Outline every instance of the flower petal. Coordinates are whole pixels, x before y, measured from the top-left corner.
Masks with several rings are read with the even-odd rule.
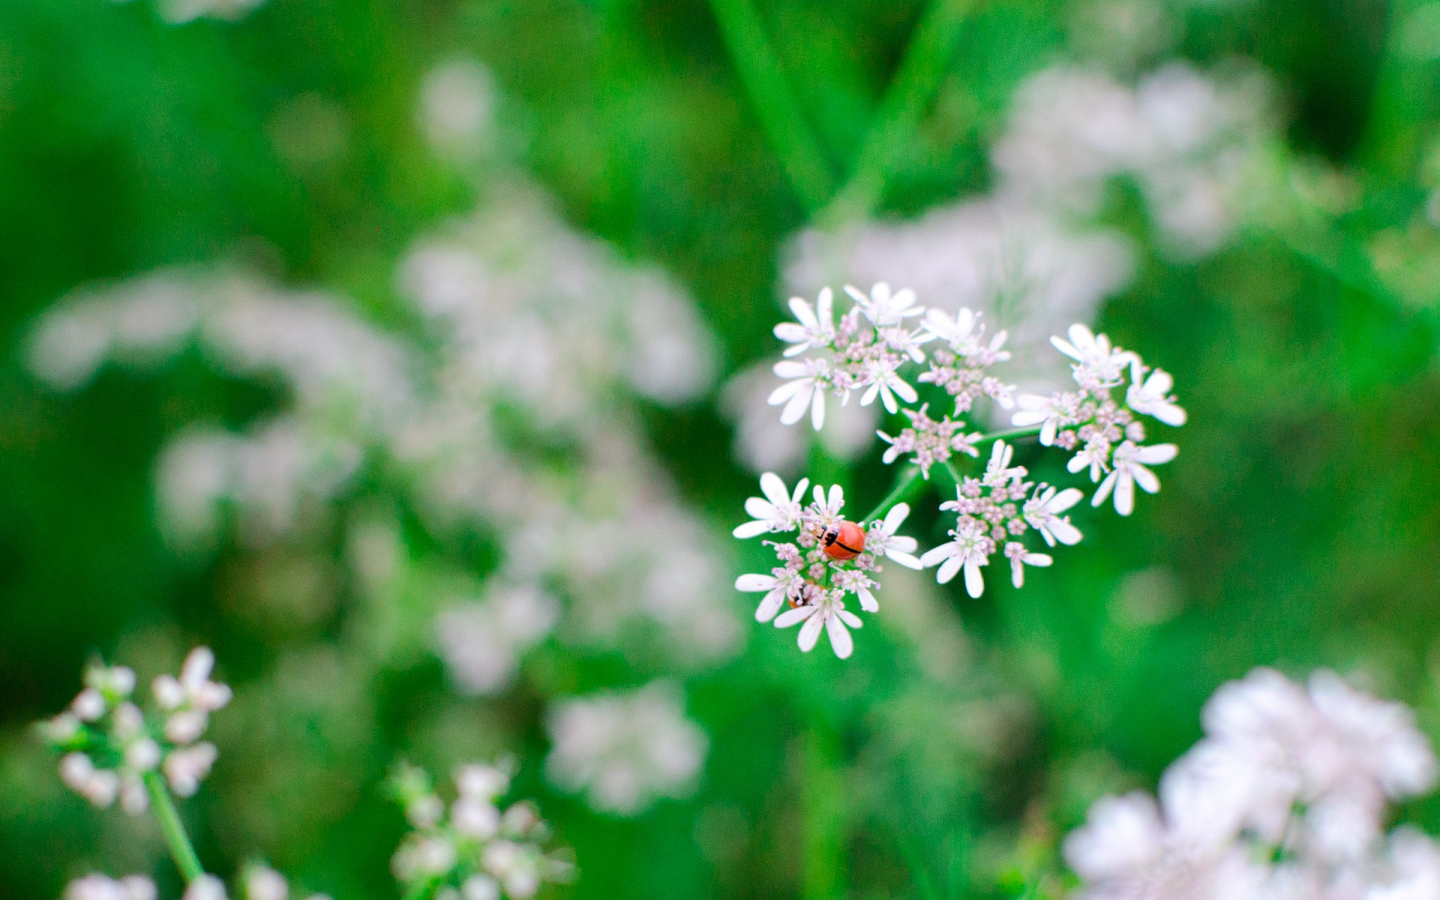
[[[755,592],[772,590],[776,585],[776,579],[773,575],[757,574],[745,574],[738,577],[735,583],[735,589],[744,592]]]
[[[844,623],[836,616],[828,616],[825,622],[825,627],[828,633],[832,648],[839,659],[846,659],[853,653],[853,640]]]
[[[800,630],[797,639],[797,643],[801,650],[805,652],[812,650],[817,642],[819,634],[829,617],[820,612],[810,617]]]

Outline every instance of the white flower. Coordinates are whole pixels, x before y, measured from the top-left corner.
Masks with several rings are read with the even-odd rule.
[[[179,679],[165,674],[156,678],[152,685],[152,690],[158,704],[165,710],[176,710],[184,707],[207,713],[222,709],[230,700],[232,695],[229,686],[208,680],[215,662],[213,653],[207,646],[193,648],[183,663]]]
[[[1133,510],[1134,487],[1137,483],[1145,491],[1152,494],[1158,492],[1160,485],[1158,479],[1146,466],[1166,463],[1174,459],[1179,452],[1175,444],[1139,446],[1130,441],[1126,441],[1114,450],[1112,461],[1114,467],[1097,490],[1092,501],[1092,506],[1100,506],[1113,489],[1114,495],[1114,507],[1119,514],[1128,516]]]
[[[963,567],[967,591],[971,597],[978,598],[983,593],[984,583],[980,567],[988,565],[988,558],[994,547],[993,541],[988,537],[982,525],[972,518],[962,518],[950,533],[953,540],[927,551],[920,559],[922,566],[928,567],[940,564],[936,581],[941,584],[949,583]]]
[[[1053,564],[1053,558],[1047,554],[1030,552],[1021,542],[1012,541],[1006,543],[1003,549],[1004,555],[1011,561],[1012,569],[1012,582],[1016,588],[1022,587],[1024,578],[1023,569],[1025,565],[1040,567],[1047,567]]]
[[[882,520],[871,523],[868,530],[866,540],[866,548],[876,554],[881,554],[911,569],[922,569],[920,561],[913,555],[919,544],[914,538],[897,534],[899,528],[907,517],[910,509],[907,503],[898,503],[890,509]]]
[[[1157,367],[1146,376],[1144,367],[1137,358],[1132,361],[1131,368],[1132,384],[1127,388],[1126,403],[1135,412],[1149,415],[1166,424],[1178,427],[1186,423],[1187,418],[1186,411],[1174,402],[1175,398],[1170,393],[1173,387],[1173,376]]]
[[[62,757],[59,766],[59,772],[62,779],[66,784],[98,808],[108,808],[114,803],[120,791],[120,778],[116,772],[104,769],[97,769],[89,757],[79,752],[72,752]]]
[[[208,775],[218,755],[215,745],[203,742],[170,753],[165,758],[162,769],[171,787],[179,796],[186,797],[191,796],[198,790],[199,782]]]
[[[775,364],[773,370],[776,375],[789,381],[771,393],[767,401],[771,406],[785,404],[781,416],[782,423],[789,425],[794,424],[802,418],[809,406],[813,428],[817,431],[823,426],[825,410],[825,395],[829,382],[829,366],[822,360],[809,359],[802,361],[789,360]]]
[[[223,883],[213,875],[205,874],[192,881],[183,896],[183,900],[227,900],[227,894]]]
[[[776,337],[792,345],[784,351],[784,356],[789,357],[798,355],[813,347],[828,347],[835,341],[835,328],[833,318],[833,293],[827,286],[819,292],[816,310],[812,311],[809,302],[797,297],[790,300],[789,305],[799,323],[780,323],[773,328]]]
[[[828,633],[832,648],[838,658],[847,659],[853,651],[853,640],[846,626],[859,629],[863,624],[859,618],[845,609],[838,592],[817,592],[818,598],[815,602],[786,611],[775,619],[775,627],[784,628],[804,621],[796,640],[801,651],[808,652],[814,648],[822,628]]]
[[[912,289],[904,289],[892,295],[889,284],[881,282],[874,285],[868,297],[853,286],[848,285],[844,288],[864,314],[877,328],[900,325],[904,318],[920,315],[924,312],[923,308],[915,306],[916,296]]]
[[[827,495],[819,484],[813,487],[813,493],[814,501],[811,508],[819,527],[823,528],[842,520],[841,511],[844,505],[844,494],[842,486],[837,484],[831,486]]]
[[[1064,841],[1063,849],[1066,860],[1076,873],[1088,880],[1096,881],[1120,877],[1154,864],[1164,853],[1165,827],[1154,799],[1147,794],[1137,791],[1121,797],[1102,797],[1091,806],[1084,826],[1070,833]]]
[[[150,878],[138,875],[132,875],[117,879],[111,879],[102,874],[93,873],[82,878],[70,882],[65,889],[64,900],[156,900],[157,893],[155,884]]]
[[[793,569],[778,567],[774,570],[778,575],[749,574],[741,575],[735,582],[736,589],[745,592],[767,592],[755,613],[756,620],[763,623],[773,619],[787,598],[796,594],[804,579],[800,572]]]
[[[709,745],[705,733],[685,716],[683,693],[671,682],[656,682],[632,692],[606,692],[586,697],[558,701],[547,713],[546,724],[553,746],[544,766],[549,778],[564,790],[582,792],[595,810],[626,816],[636,814],[661,797],[685,797],[692,792]]]
[[[1040,442],[1047,447],[1053,445],[1059,428],[1074,421],[1066,410],[1061,409],[1055,398],[1031,394],[1021,394],[1015,401],[1020,410],[1012,414],[1012,424],[1017,427],[1029,427],[1037,424],[1041,425]]]
[[[289,888],[285,878],[277,871],[262,864],[256,864],[247,868],[243,876],[244,894],[245,900],[289,900]]]
[[[1093,483],[1099,481],[1103,473],[1109,471],[1113,446],[1111,440],[1102,432],[1097,431],[1089,436],[1085,443],[1067,463],[1067,470],[1072,473],[1078,473],[1088,468]]]
[[[937,308],[929,308],[922,323],[925,334],[920,340],[926,342],[937,338],[944,341],[958,353],[973,343],[972,333],[978,318],[974,312],[967,307],[962,307],[952,319],[947,313]]]
[[[1107,336],[1103,334],[1096,336],[1086,325],[1075,323],[1068,330],[1069,341],[1058,337],[1051,337],[1051,344],[1078,363],[1075,367],[1075,377],[1082,387],[1092,389],[1115,386],[1122,382],[1124,369],[1134,358],[1133,354],[1113,348]]]
[[[893,414],[899,410],[894,394],[908,403],[918,402],[918,395],[913,387],[898,375],[894,366],[883,360],[875,360],[868,363],[864,369],[871,383],[862,396],[860,402],[862,406],[868,406],[879,395],[887,411]]]
[[[766,532],[790,531],[798,527],[802,510],[800,499],[809,483],[808,479],[802,478],[796,486],[792,494],[787,492],[783,480],[772,472],[761,474],[760,484],[764,497],[750,497],[745,504],[746,511],[755,520],[736,527],[732,533],[737,538],[750,538]]]
[[[1081,532],[1070,523],[1068,515],[1062,518],[1059,514],[1071,508],[1083,498],[1083,492],[1075,488],[1058,491],[1054,486],[1042,485],[1024,505],[1023,515],[1027,523],[1038,531],[1049,546],[1054,547],[1057,542],[1068,545],[1074,545],[1082,539]]]
[[[1002,440],[996,440],[982,480],[983,484],[989,487],[998,487],[1006,485],[1017,479],[1023,479],[1028,472],[1024,467],[1010,467],[1009,463],[1013,457],[1013,447]]]

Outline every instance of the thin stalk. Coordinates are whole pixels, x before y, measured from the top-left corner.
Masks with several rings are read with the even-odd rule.
[[[159,773],[151,771],[144,774],[144,783],[151,800],[151,805],[175,863],[188,884],[193,883],[205,874],[163,779]]]
[[[834,190],[835,180],[832,170],[786,79],[777,54],[767,37],[761,20],[751,0],[709,0],[742,84],[757,114],[768,141],[777,154],[795,192],[810,216],[822,209]]]
[[[905,54],[877,110],[847,179],[820,217],[822,226],[833,227],[871,214],[882,198],[888,173],[899,151],[913,141],[921,119],[933,99],[953,57],[970,0],[931,0],[913,34]]]
[[[919,466],[911,464],[897,479],[889,494],[883,499],[860,521],[865,522],[871,522],[876,520],[893,506],[901,501],[916,484],[921,473]]]

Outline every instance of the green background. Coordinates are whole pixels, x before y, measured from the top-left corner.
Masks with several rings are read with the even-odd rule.
[[[753,10],[814,140],[811,181],[787,176],[788,157],[736,70],[739,47],[701,0],[500,3],[273,0],[241,21],[167,25],[144,0],[0,0],[0,897],[51,900],[87,869],[155,872],[167,897],[179,890],[150,823],[95,811],[64,791],[27,725],[68,703],[91,653],[137,665],[156,634],[213,646],[252,723],[275,705],[267,734],[215,725],[222,758],[207,789],[186,807],[203,859],[223,875],[256,854],[338,900],[398,897],[387,862],[404,825],[379,785],[397,754],[441,764],[458,750],[416,723],[442,713],[481,750],[493,722],[522,761],[521,781],[580,860],[572,897],[1003,897],[1064,884],[1056,844],[1101,792],[1146,786],[1199,735],[1198,708],[1217,685],[1258,665],[1360,672],[1378,692],[1414,704],[1427,733],[1440,734],[1440,503],[1440,380],[1436,371],[1438,282],[1414,277],[1440,250],[1422,211],[1435,174],[1427,160],[1440,124],[1440,67],[1393,51],[1412,3],[1279,1],[1160,7],[1170,32],[1141,68],[1175,56],[1204,67],[1242,55],[1265,66],[1278,86],[1288,165],[1315,159],[1345,174],[1359,196],[1348,210],[1295,232],[1245,227],[1222,253],[1180,264],[1155,251],[1131,187],[1115,184],[1106,220],[1137,238],[1139,277],[1104,307],[1097,326],[1173,373],[1189,419],[1158,498],[1143,497],[1130,519],[1081,511],[1087,541],[1017,592],[999,581],[978,601],[951,585],[936,620],[864,629],[846,664],[749,623],[745,654],[687,683],[690,713],[711,735],[701,790],[627,821],[599,815],[544,784],[540,696],[523,687],[490,704],[450,697],[437,662],[376,669],[342,695],[287,701],[273,685],[282,650],[337,642],[347,608],[298,630],[247,614],[234,598],[254,569],[238,544],[199,565],[168,550],[156,527],[150,481],[158,449],[187,423],[203,416],[238,426],[284,401],[273,385],[225,380],[187,357],[155,376],[110,369],[74,396],[45,391],[22,365],[33,318],[76,285],[172,265],[232,257],[266,268],[286,284],[323,286],[353,296],[378,324],[407,328],[393,291],[393,263],[421,232],[474,205],[471,183],[428,151],[413,114],[420,81],[435,62],[465,54],[491,68],[500,93],[497,152],[548,188],[568,222],[676,275],[722,342],[725,374],[776,355],[777,247],[812,218],[852,169],[926,8],[923,3],[757,0]],[[951,8],[936,89],[879,149],[876,212],[903,217],[988,187],[988,153],[1020,79],[1080,51],[1081,6],[993,0]],[[731,428],[707,400],[675,410],[644,408],[647,436],[688,499],[725,534],[755,483],[730,457]],[[269,137],[276,109],[306,93],[337,103],[349,118],[348,141],[338,157],[310,166],[283,157]],[[865,508],[889,486],[875,458],[846,471],[817,459]],[[636,679],[619,657],[580,667],[573,693],[626,684]],[[937,668],[915,654],[914,630],[950,634],[955,657]],[[1376,262],[1396,233],[1418,248],[1398,270]],[[1434,831],[1440,805],[1422,801],[1404,813]],[[246,766],[263,764],[283,774],[257,790]],[[926,545],[944,529],[922,514],[915,531]]]

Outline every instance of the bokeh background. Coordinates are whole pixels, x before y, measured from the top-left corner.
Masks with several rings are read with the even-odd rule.
[[[1199,735],[1198,708],[1217,685],[1258,665],[1335,668],[1417,708],[1423,730],[1440,737],[1440,376],[1440,4],[1415,0],[897,0],[875,3],[822,0],[229,0],[2,0],[0,31],[0,897],[51,900],[85,871],[154,873],[168,897],[180,887],[153,822],[95,810],[64,789],[29,724],[64,707],[95,654],[153,677],[205,642],[237,699],[215,719],[216,773],[184,811],[208,867],[226,876],[254,857],[339,900],[398,897],[388,862],[405,824],[381,785],[401,757],[442,773],[464,759],[509,757],[580,866],[573,898],[929,898],[1055,896],[1069,883],[1057,845],[1101,793],[1145,786]],[[1084,320],[1173,373],[1189,419],[1161,491],[1126,520],[1085,508],[1076,518],[1088,538],[1016,591],[996,577],[981,600],[894,570],[848,662],[756,623],[731,581],[764,553],[728,537],[762,469],[841,483],[864,510],[891,484],[865,415],[836,416],[821,438],[781,428],[763,398],[786,296],[883,279],[920,290],[922,304],[981,307],[1013,336],[1017,382],[1054,379],[1044,337]],[[930,547],[945,530],[929,502],[909,529]],[[1021,461],[1057,481],[1057,463],[1025,444]],[[1440,809],[1432,800],[1401,813],[1435,832]]]

